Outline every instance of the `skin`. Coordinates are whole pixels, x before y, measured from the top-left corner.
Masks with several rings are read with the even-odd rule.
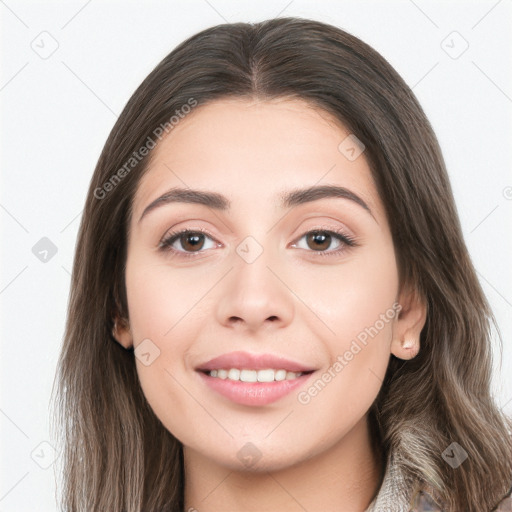
[[[186,510],[193,507],[199,511],[331,511],[363,512],[380,487],[383,463],[371,448],[367,414],[380,389],[391,354],[408,360],[419,351],[419,336],[425,321],[425,306],[408,287],[400,287],[395,252],[386,215],[364,154],[350,162],[337,148],[350,132],[326,113],[298,99],[263,100],[231,99],[215,101],[192,110],[153,150],[150,166],[140,183],[134,199],[129,235],[126,276],[129,319],[116,328],[115,337],[127,349],[149,339],[161,352],[147,367],[136,357],[137,370],[144,393],[162,424],[184,445]],[[280,355],[318,369],[304,387],[267,406],[254,407],[235,404],[207,387],[193,369],[214,357],[236,350]],[[298,402],[298,394],[326,372],[361,332],[399,301],[402,308],[308,404]],[[154,209],[138,222],[146,206],[174,186],[220,192],[232,201],[231,211],[222,212],[197,204],[173,203]],[[372,213],[346,198],[325,198],[285,210],[276,201],[281,192],[314,185],[338,185],[349,189],[367,203]],[[176,256],[158,249],[158,243],[172,229],[208,229],[203,248],[192,259],[179,256],[195,250],[183,238],[175,242]],[[322,257],[304,234],[316,229],[342,230],[359,244],[334,254],[342,245],[334,238],[321,249],[333,255]],[[252,236],[264,251],[250,264],[235,251],[247,236]],[[244,466],[237,454],[250,441],[261,456],[251,467]]]

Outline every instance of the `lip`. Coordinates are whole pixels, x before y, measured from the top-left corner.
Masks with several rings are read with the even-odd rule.
[[[277,401],[304,384],[316,369],[281,356],[270,354],[253,354],[241,351],[235,351],[214,358],[198,366],[196,370],[202,381],[211,389],[237,404],[252,406],[263,406]],[[303,372],[304,374],[294,379],[270,382],[245,382],[208,376],[207,372],[218,369],[228,369],[232,368],[257,370],[272,369],[282,369],[292,372]]]
[[[260,382],[248,383],[208,376],[208,374],[198,370],[197,372],[203,382],[213,390],[235,403],[250,406],[262,406],[270,404],[284,397],[305,383],[314,373],[304,374],[294,379],[270,382]]]
[[[214,358],[200,365],[195,369],[198,371],[209,371],[217,369],[226,369],[228,370],[232,368],[260,370],[269,369],[284,369],[291,372],[311,372],[316,369],[283,357],[270,354],[253,354],[241,351],[235,351]]]

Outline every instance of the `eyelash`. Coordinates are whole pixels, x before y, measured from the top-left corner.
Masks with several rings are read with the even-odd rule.
[[[160,251],[173,253],[179,257],[192,258],[204,251],[193,252],[179,251],[171,247],[173,243],[177,240],[184,234],[194,234],[201,233],[207,236],[216,242],[215,238],[206,230],[202,228],[194,229],[185,228],[181,230],[169,233],[165,238],[160,241],[158,247]],[[324,257],[331,257],[336,256],[347,250],[347,248],[355,247],[358,245],[355,239],[339,230],[333,229],[315,228],[306,232],[296,240],[300,240],[305,236],[312,233],[319,233],[332,235],[343,244],[341,248],[331,251],[307,251],[315,253],[315,256]]]

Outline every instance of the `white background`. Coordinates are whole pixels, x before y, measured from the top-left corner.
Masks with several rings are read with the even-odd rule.
[[[511,134],[512,98],[511,44],[512,0],[452,1],[403,0],[391,1],[252,1],[214,0],[133,2],[129,1],[32,2],[0,0],[2,65],[0,87],[2,148],[0,222],[2,237],[0,296],[2,311],[1,338],[0,425],[1,439],[0,512],[56,511],[53,453],[49,431],[48,405],[63,333],[75,241],[88,184],[108,133],[134,90],[155,65],[181,41],[204,28],[224,22],[257,21],[278,16],[307,17],[337,25],[369,43],[391,63],[415,91],[438,136],[448,168],[466,240],[482,284],[494,310],[504,339],[502,368],[497,359],[494,386],[497,403],[512,415],[512,275],[512,215]],[[43,237],[49,238],[59,251],[45,264],[34,255],[31,248]]]

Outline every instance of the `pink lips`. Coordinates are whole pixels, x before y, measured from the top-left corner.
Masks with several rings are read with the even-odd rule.
[[[238,351],[225,354],[210,360],[196,368],[198,370],[210,371],[216,369],[244,368],[257,370],[261,370],[269,368],[280,369],[284,369],[288,371],[299,372],[307,372],[314,371],[315,369],[287,359],[282,357],[269,354],[251,354],[246,352]]]
[[[196,368],[201,379],[213,390],[234,402],[242,405],[257,406],[267,405],[278,400],[304,384],[310,378],[312,373],[304,374],[294,379],[270,382],[244,382],[218,378],[209,376],[207,372],[211,370],[236,368],[243,369],[263,370],[268,368],[275,369],[283,369],[293,372],[313,372],[314,368],[308,367],[302,364],[281,357],[268,354],[260,354],[256,355],[243,352],[232,352],[215,358],[203,364]]]

